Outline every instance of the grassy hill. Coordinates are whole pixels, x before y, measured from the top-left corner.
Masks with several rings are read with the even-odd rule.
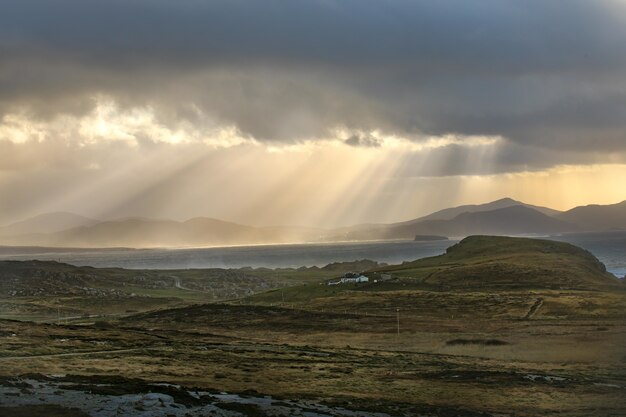
[[[363,260],[352,262],[335,263],[322,267],[272,269],[258,268],[222,269],[218,268],[171,270],[134,270],[118,268],[103,268],[81,267],[50,261],[0,261],[0,317],[35,319],[55,318],[59,315],[73,317],[83,315],[99,315],[122,314],[160,308],[238,298],[264,291],[328,279],[349,271],[374,268],[381,265],[372,261]]]
[[[343,329],[345,316],[358,317],[364,315],[374,321],[376,317],[394,317],[397,309],[416,318],[438,320],[443,318],[488,319],[496,317],[504,319],[575,317],[622,317],[626,285],[605,270],[604,265],[588,251],[567,243],[548,240],[492,236],[471,236],[448,248],[445,254],[396,265],[359,269],[371,279],[368,283],[357,283],[326,285],[328,274],[323,281],[312,279],[300,285],[272,289],[229,302],[227,306],[214,304],[156,312],[148,316],[136,317],[140,321],[148,319],[155,324],[163,318],[182,320],[190,325],[207,325],[207,317],[214,310],[220,310],[215,319],[222,323],[235,323],[239,326],[270,328],[281,327],[287,322],[294,329],[304,326]],[[335,270],[333,277],[341,276],[340,270]]]
[[[626,286],[605,270],[603,265],[589,252],[567,243],[533,239],[484,236],[472,236],[451,247],[446,254],[393,266],[376,267],[363,272],[371,278],[369,283],[329,285],[319,280],[291,287],[270,290],[224,304],[201,305],[157,312],[129,318],[131,322],[148,322],[153,326],[190,326],[197,329],[206,326],[283,330],[296,332],[304,329],[329,331],[389,331],[390,322],[399,308],[406,320],[408,316],[417,323],[454,319],[472,320],[551,319],[562,317],[623,317],[624,298]]]
[[[286,289],[281,296],[297,302],[306,302],[313,298],[343,296],[347,293],[419,290],[433,291],[493,291],[497,292],[523,290],[571,290],[600,291],[626,288],[616,277],[606,271],[604,265],[588,251],[567,243],[547,240],[493,236],[470,236],[449,248],[445,254],[396,265],[385,266],[364,271],[370,278],[370,283],[331,286],[314,284]],[[257,294],[253,299],[271,302],[277,301],[275,293]]]
[[[459,289],[495,288],[506,289],[529,288],[566,289],[602,289],[622,285],[615,277],[606,271],[604,265],[588,251],[567,243],[536,239],[490,236],[470,236],[448,249],[446,253],[440,256],[422,259],[397,266],[382,268],[375,272],[391,274],[403,282],[408,280],[431,286],[441,286]]]
[[[158,302],[138,313],[66,319],[54,324],[0,319],[0,389],[19,399],[37,393],[16,376],[23,375],[52,387],[55,402],[63,389],[85,402],[85,397],[162,392],[186,402],[175,409],[203,416],[190,406],[209,403],[206,395],[198,398],[165,382],[197,391],[239,393],[215,404],[231,410],[244,410],[246,415],[275,415],[258,407],[234,402],[261,398],[264,404],[273,399],[290,409],[283,415],[302,414],[291,399],[306,398],[306,412],[322,415],[341,415],[332,409],[317,413],[310,404],[313,399],[349,410],[355,406],[364,410],[384,412],[391,416],[409,415],[481,417],[510,416],[622,416],[626,378],[623,364],[626,309],[626,287],[610,276],[591,254],[572,245],[551,241],[473,236],[448,249],[447,254],[394,266],[372,265],[371,261],[289,270],[224,270],[214,280],[210,270],[162,271],[107,270],[106,279],[85,277],[85,285],[109,281],[131,284],[131,277],[146,278],[142,285],[149,287],[154,278],[170,285],[159,291],[193,292],[175,287],[177,282],[186,288],[204,285],[207,291],[232,288],[246,291],[263,277],[279,286],[280,281],[305,284],[214,303],[202,298],[174,304],[152,296]],[[68,273],[103,274],[102,269],[72,267],[60,264],[15,263],[0,270],[33,279],[32,288],[43,281],[35,276],[42,268],[53,282]],[[376,282],[327,286],[324,281],[341,275],[346,270],[364,271]],[[92,305],[102,302],[110,306],[115,298],[88,295],[76,298]],[[135,402],[135,409],[146,414],[146,403]],[[65,375],[58,386],[50,375]],[[53,302],[40,295],[31,302]],[[0,298],[0,309],[14,301]],[[128,310],[130,298],[121,298],[121,304]],[[241,282],[236,282],[231,272],[241,274]],[[3,409],[0,414],[14,415],[14,410]],[[159,412],[169,403],[157,403]],[[368,415],[358,411],[349,415]]]

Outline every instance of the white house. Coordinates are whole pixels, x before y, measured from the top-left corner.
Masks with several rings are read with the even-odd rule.
[[[368,282],[369,280],[369,278],[367,276],[361,275],[355,279],[357,283],[362,282]]]
[[[334,285],[350,283],[364,283],[369,282],[369,278],[361,274],[355,273],[346,273],[343,277],[338,280],[328,281],[325,283],[328,285]]]
[[[343,283],[358,283],[369,282],[369,278],[363,275],[359,275],[355,277],[345,277],[341,278],[340,282]]]

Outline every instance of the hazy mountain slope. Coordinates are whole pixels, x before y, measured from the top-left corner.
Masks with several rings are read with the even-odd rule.
[[[575,208],[563,213],[543,207],[535,207],[506,198],[482,205],[469,205],[442,210],[421,218],[405,222],[389,224],[373,224],[328,230],[300,227],[254,227],[208,218],[195,218],[183,222],[137,218],[101,222],[68,213],[52,213],[23,221],[0,229],[0,244],[78,247],[148,247],[231,245],[332,241],[345,240],[414,239],[416,235],[438,235],[452,237],[460,237],[475,234],[511,235],[528,234],[541,234],[613,229],[618,228],[626,229],[626,202],[605,206],[594,205]]]
[[[450,220],[428,220],[406,227],[399,227],[397,234],[407,233],[409,237],[416,234],[442,234],[448,236],[465,236],[475,234],[524,234],[535,233],[539,234],[571,231],[577,229],[574,225],[558,220],[525,206],[512,206],[495,210],[470,213],[463,213]]]
[[[89,226],[74,228],[55,233],[22,235],[3,239],[3,243],[15,245],[41,245],[75,247],[153,247],[176,246],[228,245],[246,244],[278,243],[311,240],[320,233],[316,229],[280,227],[259,228],[208,218],[196,218],[181,222],[166,220],[139,219],[135,218],[116,221],[108,221]]]
[[[579,206],[565,212],[560,213],[554,216],[561,220],[576,224],[583,230],[590,231],[599,231],[613,229],[626,229],[626,200],[620,203],[609,205],[595,205]]]
[[[561,212],[550,208],[531,205],[508,198],[505,198],[488,203],[475,205],[465,205],[443,209],[425,216],[407,221],[388,224],[362,224],[349,227],[340,228],[333,230],[329,240],[361,240],[384,239],[412,239],[419,233],[417,229],[411,229],[410,226],[432,220],[452,220],[459,215],[467,213],[489,212],[494,210],[517,206],[522,206],[539,212],[548,216],[553,216]],[[442,228],[433,230],[443,230],[446,226],[439,226]],[[487,231],[483,232],[477,230],[477,233],[488,233]],[[440,232],[434,232],[436,235]],[[425,226],[425,230],[429,230]]]
[[[347,240],[396,239],[413,239],[417,235],[441,235],[451,237],[466,236],[474,234],[491,234],[502,235],[555,233],[577,231],[577,226],[546,215],[526,206],[518,205],[487,211],[461,213],[450,220],[424,220],[416,223],[411,222],[387,225],[378,225],[363,229],[344,232],[341,236]]]
[[[488,211],[515,206],[522,206],[533,209],[549,216],[552,216],[561,213],[557,210],[545,207],[531,205],[509,198],[503,198],[489,203],[474,205],[464,205],[456,207],[443,209],[425,216],[404,222],[396,223],[391,225],[399,225],[410,224],[428,220],[451,220],[460,214],[467,213],[481,212]]]
[[[6,236],[39,233],[52,233],[72,228],[96,224],[97,220],[78,215],[73,213],[65,212],[52,212],[43,214],[14,223],[0,227],[0,236]]]

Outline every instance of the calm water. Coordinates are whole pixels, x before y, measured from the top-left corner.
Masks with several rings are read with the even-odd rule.
[[[611,272],[620,278],[626,276],[626,232],[613,232],[609,233],[592,233],[554,237],[550,239],[565,241],[586,249],[592,253],[602,262],[606,265],[608,271]]]
[[[260,267],[276,268],[281,267],[322,266],[334,262],[369,259],[392,264],[444,253],[446,248],[458,241],[451,240],[435,242],[414,242],[410,241],[319,244],[277,245],[218,248],[176,249],[149,249],[143,250],[121,249],[93,250],[30,248],[16,248],[6,247],[0,248],[0,259],[24,260],[29,259],[54,260],[82,266],[163,269],[202,268],[215,267],[219,268]],[[590,251],[606,265],[608,270],[620,277],[626,275],[626,231],[613,233],[591,234],[551,237],[551,239],[566,241],[582,247]]]
[[[121,249],[93,250],[58,250],[30,248],[0,248],[0,259],[26,259],[55,260],[81,266],[165,269],[198,268],[216,267],[220,268],[259,267],[277,268],[282,267],[321,266],[334,262],[370,259],[391,264],[440,254],[457,241],[420,242],[400,241],[398,242],[380,242],[284,245],[250,246],[219,248],[175,249],[147,249],[143,250]]]

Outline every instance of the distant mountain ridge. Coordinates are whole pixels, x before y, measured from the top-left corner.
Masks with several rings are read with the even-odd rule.
[[[522,206],[530,208],[549,216],[553,216],[561,212],[560,211],[546,207],[531,205],[509,198],[503,198],[489,203],[482,204],[466,205],[443,209],[422,217],[404,222],[394,223],[394,225],[411,224],[427,220],[450,220],[461,214],[495,210],[515,206]]]
[[[286,226],[264,227],[255,227],[211,218],[197,217],[182,222],[178,221],[140,218],[130,218],[108,221],[99,221],[70,213],[50,213],[0,228],[0,244],[7,245],[67,247],[184,247],[316,242],[357,241],[395,239],[415,240],[416,235],[435,235],[449,237],[463,237],[475,234],[508,235],[541,235],[545,234],[626,229],[626,201],[617,204],[582,206],[563,212],[544,207],[531,205],[507,198],[484,204],[467,205],[440,210],[429,215],[403,222],[387,224],[367,224],[328,230],[315,228]]]
[[[549,216],[525,205],[515,205],[486,211],[464,212],[450,219],[427,219],[387,225],[377,225],[370,228],[362,228],[354,230],[344,231],[342,236],[347,240],[390,239],[414,239],[416,235],[441,235],[451,237],[462,237],[474,234],[513,235],[559,233],[577,231],[579,230],[578,226]]]
[[[4,236],[19,235],[37,233],[52,233],[61,231],[76,227],[94,225],[100,221],[73,213],[65,212],[53,212],[38,215],[24,220],[0,227],[0,236]]]
[[[521,204],[488,211],[470,212],[461,213],[450,220],[428,220],[415,224],[417,233],[438,233],[450,236],[465,236],[477,234],[496,234],[504,235],[558,233],[578,230],[577,226],[554,218]]]
[[[572,209],[555,215],[555,218],[572,223],[577,224],[581,230],[588,231],[602,231],[616,229],[622,229],[626,230],[626,200],[616,204],[606,205],[589,205],[576,207]]]
[[[415,238],[410,236],[411,232],[415,235],[423,232],[416,230],[412,231],[410,226],[420,223],[432,220],[452,220],[459,215],[466,213],[472,213],[496,210],[516,206],[523,206],[537,211],[548,216],[552,216],[560,213],[560,211],[545,207],[531,205],[509,198],[503,198],[489,203],[479,204],[465,205],[439,210],[428,215],[406,221],[387,224],[362,224],[349,227],[340,228],[333,231],[334,235],[330,240],[361,240],[384,239],[404,239]],[[445,234],[444,232],[438,233],[436,234]]]
[[[304,237],[312,239],[320,232],[314,229],[291,227],[252,227],[210,218],[195,218],[182,222],[170,220],[157,220],[133,218],[117,221],[106,221],[87,226],[82,226],[58,232],[45,234],[44,233],[15,236],[3,240],[12,245],[32,245],[35,241],[37,245],[74,247],[172,247],[251,244],[296,242]]]

